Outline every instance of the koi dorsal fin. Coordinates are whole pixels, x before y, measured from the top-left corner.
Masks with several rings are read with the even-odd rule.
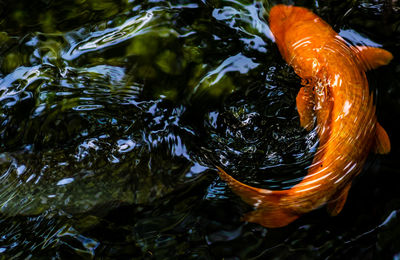
[[[377,122],[376,125],[375,144],[374,148],[374,152],[378,154],[386,154],[390,152],[391,148],[391,144],[388,135],[382,126]]]
[[[313,106],[314,108],[313,92],[311,88],[309,87],[302,87],[299,91],[296,98],[296,104],[298,112],[300,119],[300,125],[307,130],[310,131],[314,125],[314,111]]]
[[[354,50],[357,56],[358,56],[365,71],[373,69],[375,69],[381,66],[386,65],[393,59],[393,55],[390,52],[380,48],[365,46],[356,46],[355,45]]]

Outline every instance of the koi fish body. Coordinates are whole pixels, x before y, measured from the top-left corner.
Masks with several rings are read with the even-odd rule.
[[[370,151],[373,150],[377,153],[384,154],[390,151],[389,137],[377,121],[372,96],[369,89],[365,71],[389,63],[393,57],[390,52],[378,48],[362,46],[356,47],[348,45],[329,25],[316,15],[305,8],[282,5],[277,5],[271,9],[269,18],[270,28],[280,52],[284,59],[302,79],[302,86],[296,99],[301,126],[311,131],[315,124],[319,139],[319,146],[307,174],[301,182],[287,190],[270,190],[251,187],[236,180],[218,166],[220,177],[227,182],[233,191],[249,204],[255,206],[256,210],[245,215],[244,220],[257,223],[267,227],[281,227],[290,223],[303,214],[327,204],[327,208],[331,215],[336,215],[343,209],[353,178],[360,173]]]

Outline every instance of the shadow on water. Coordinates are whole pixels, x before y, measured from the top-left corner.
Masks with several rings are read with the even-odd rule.
[[[371,90],[375,93],[378,118],[391,137],[393,151],[387,156],[371,155],[362,174],[356,181],[343,212],[337,217],[329,217],[323,209],[311,212],[287,227],[272,229],[240,221],[241,216],[252,209],[243,202],[217,177],[214,164],[223,165],[235,177],[250,185],[275,189],[289,188],[302,179],[319,143],[315,131],[308,132],[300,128],[295,102],[300,80],[282,59],[272,39],[265,14],[275,2],[243,1],[89,1],[14,1],[0,2],[0,258],[42,258],[63,259],[69,257],[147,258],[166,259],[178,257],[197,258],[269,259],[346,258],[375,259],[400,257],[400,193],[395,178],[398,173],[397,160],[400,128],[395,120],[400,117],[399,63],[400,51],[400,7],[397,1],[294,1],[296,5],[306,6],[325,19],[340,35],[353,44],[381,45],[392,52],[395,58],[390,65],[368,74]]]

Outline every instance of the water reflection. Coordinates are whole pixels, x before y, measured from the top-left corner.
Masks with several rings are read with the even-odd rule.
[[[225,166],[239,179],[249,184],[278,189],[291,187],[302,179],[318,147],[318,137],[316,131],[308,132],[298,127],[299,120],[295,105],[300,80],[282,60],[274,45],[264,13],[270,8],[269,3],[250,1],[85,1],[72,4],[66,1],[31,4],[25,1],[0,5],[0,216],[0,253],[6,257],[90,258],[94,257],[127,258],[224,257],[281,257],[291,252],[312,257],[323,257],[353,248],[361,249],[376,243],[377,237],[345,243],[373,226],[379,226],[398,206],[395,202],[399,195],[379,188],[396,184],[388,181],[396,169],[393,158],[374,165],[376,171],[360,180],[345,215],[331,220],[317,210],[294,226],[277,232],[240,221],[241,215],[252,209],[240,201],[216,175],[213,169],[215,163]],[[323,13],[329,9],[338,17],[345,13],[342,9],[359,8],[364,12],[372,9],[345,2],[337,7],[323,2],[314,8]],[[399,235],[382,229],[379,234],[379,244],[385,251],[392,246],[390,239]],[[396,98],[398,82],[389,70],[383,80]],[[380,21],[380,11],[374,14],[353,30],[358,31]],[[347,24],[338,23],[341,36],[354,43],[353,33]],[[388,38],[381,38],[394,50],[398,41]],[[354,24],[358,23],[357,13],[349,13],[348,19]],[[397,103],[391,100],[391,113],[396,113]],[[393,205],[383,205],[382,201],[392,201]],[[365,190],[373,191],[364,199]],[[362,42],[375,34],[366,34]],[[399,16],[394,10],[391,20]],[[386,178],[379,177],[383,170],[383,166]]]
[[[105,48],[115,45],[119,44],[124,41],[132,38],[139,33],[143,33],[143,29],[152,19],[154,15],[152,11],[148,11],[143,14],[128,19],[121,25],[114,28],[109,28],[103,31],[98,30],[93,33],[89,32],[85,33],[82,29],[75,33],[66,34],[66,38],[71,46],[67,52],[62,54],[62,58],[66,60],[71,60],[75,59],[81,55],[93,51],[98,52]]]

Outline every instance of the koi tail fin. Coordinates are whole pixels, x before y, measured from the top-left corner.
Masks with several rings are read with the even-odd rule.
[[[246,213],[242,218],[243,221],[246,221],[256,223],[268,228],[276,228],[283,227],[289,224],[298,218],[299,216],[287,210],[278,208],[260,207],[260,208],[250,212]]]
[[[218,172],[221,179],[227,183],[234,193],[241,197],[242,200],[257,209],[244,215],[242,220],[259,224],[269,228],[276,228],[285,226],[297,219],[300,216],[293,212],[287,207],[281,203],[281,198],[288,195],[287,190],[276,191],[252,187],[238,181],[224,171],[224,170],[217,166]]]

